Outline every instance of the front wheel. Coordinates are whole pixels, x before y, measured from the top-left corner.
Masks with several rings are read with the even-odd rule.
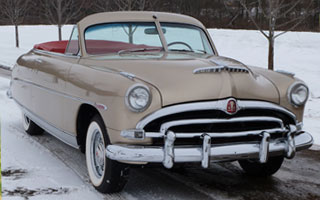
[[[248,175],[264,177],[270,176],[276,173],[280,168],[284,160],[285,159],[281,156],[277,157],[270,157],[266,163],[259,163],[258,161],[248,160],[239,160],[239,163],[241,167]]]
[[[100,116],[96,115],[92,119],[87,131],[86,144],[86,152],[85,150],[86,158],[86,162],[89,175],[92,184],[99,192],[104,193],[113,193],[121,191],[125,185],[127,181],[128,167],[124,164],[111,160],[107,158],[105,153],[106,147],[110,142],[106,130],[105,126]]]

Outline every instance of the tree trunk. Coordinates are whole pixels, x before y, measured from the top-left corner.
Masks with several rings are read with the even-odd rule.
[[[19,38],[18,25],[15,25],[15,35],[16,43],[16,47],[19,48]]]
[[[271,36],[268,40],[269,44],[269,48],[268,63],[268,69],[270,70],[274,70],[274,38],[272,37]]]
[[[129,25],[129,35],[128,33],[129,39],[129,43],[132,44],[133,44],[133,29],[132,25]]]
[[[60,25],[58,25],[58,29],[59,41],[63,40],[62,39],[62,26]]]

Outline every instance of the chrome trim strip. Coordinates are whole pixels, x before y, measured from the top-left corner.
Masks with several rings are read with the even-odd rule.
[[[211,137],[220,138],[241,137],[246,136],[250,136],[259,135],[264,131],[268,132],[272,134],[279,133],[283,133],[289,131],[285,128],[276,128],[274,129],[268,129],[252,131],[232,132],[219,132],[221,133],[213,132],[209,132],[205,133],[207,134]],[[199,137],[204,134],[202,133],[204,132],[198,133],[186,133],[178,132],[180,133],[176,133],[176,138],[190,138]],[[144,138],[162,138],[165,136],[160,132],[145,132]],[[122,136],[129,139],[134,139],[132,135],[132,134],[129,133],[135,131],[135,130],[126,130],[128,131],[123,131],[121,132],[121,136]],[[139,131],[140,130],[136,130],[137,131]]]
[[[130,162],[155,162],[159,163],[163,162],[164,158],[164,152],[163,147],[143,146],[117,145],[108,145],[106,149],[106,156],[110,159],[119,161]],[[217,146],[211,145],[210,152],[210,157],[213,162],[236,160],[245,159],[259,159],[260,146],[259,143],[243,143],[241,144],[233,144],[229,145]],[[202,153],[202,147],[196,146],[189,147],[174,147],[174,162],[201,162],[203,158]],[[301,150],[306,149],[312,146],[313,142],[313,138],[308,132],[302,132],[298,134],[294,137],[295,142],[297,151]],[[287,147],[286,142],[282,142],[276,140],[269,143],[269,156],[286,155],[286,149]]]
[[[16,78],[14,78],[14,81],[22,82],[23,83],[28,84],[37,88],[45,91],[54,94],[61,96],[65,98],[71,99],[75,101],[81,102],[82,103],[91,105],[99,109],[106,110],[107,110],[107,106],[103,104],[99,103],[96,103],[82,99],[83,98],[76,97],[60,92],[47,88],[29,81],[23,80]],[[101,109],[100,107],[101,105]]]
[[[25,114],[35,123],[50,134],[52,135],[63,142],[77,149],[79,149],[79,144],[78,146],[77,140],[75,135],[71,133],[69,133],[58,128],[57,128],[44,120],[40,117],[35,114],[29,110],[21,104],[15,99],[14,100],[20,107]]]
[[[172,121],[165,123],[161,125],[160,132],[165,132],[170,128],[175,126],[179,126],[193,124],[207,124],[224,123],[228,123],[247,122],[274,122],[279,123],[280,127],[283,128],[284,128],[283,122],[280,119],[272,117],[238,117],[240,118],[222,119],[200,119],[182,120]]]
[[[123,72],[118,73],[121,75],[131,80],[133,80],[136,76],[134,74],[122,71]]]
[[[267,132],[271,134],[282,133],[288,132],[289,131],[285,128],[275,128],[273,129],[256,130],[252,131],[232,132],[223,132],[219,133],[215,132],[210,132],[204,133],[211,137],[218,138],[226,138],[239,137],[252,136],[256,136],[261,134],[261,132]],[[177,133],[176,134],[176,138],[191,138],[200,137],[204,134],[203,132],[199,133],[185,133],[179,132]],[[145,138],[162,138],[164,137],[162,133],[160,132],[145,132]],[[124,132],[121,136],[125,136]],[[130,139],[132,139],[131,136]]]
[[[156,111],[150,114],[137,123],[136,128],[137,129],[143,129],[147,124],[156,119],[162,117],[169,115],[174,114],[192,111],[211,110],[218,110],[225,111],[227,106],[226,106],[229,99],[224,99],[226,100],[221,100],[206,102],[188,103],[171,106],[166,107]],[[288,115],[295,121],[296,121],[296,117],[293,113],[282,107],[273,103],[265,102],[261,101],[241,100],[237,100],[237,104],[238,104],[240,110],[255,109],[263,109],[272,110],[284,113]]]
[[[65,54],[54,52],[42,50],[33,48],[32,51],[39,53],[50,55],[64,57],[78,59],[80,59],[80,56],[79,55],[75,55]]]
[[[289,76],[294,77],[295,75],[295,73],[283,70],[275,70],[276,72]]]

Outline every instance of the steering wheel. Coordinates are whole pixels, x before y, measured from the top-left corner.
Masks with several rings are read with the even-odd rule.
[[[177,41],[176,42],[172,42],[166,45],[169,46],[167,47],[174,45],[180,44],[185,46],[191,51],[193,51],[192,47],[186,43],[185,42]]]

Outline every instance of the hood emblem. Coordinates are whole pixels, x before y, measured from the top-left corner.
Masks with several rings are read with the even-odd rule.
[[[237,101],[234,99],[229,99],[225,102],[227,102],[225,110],[227,114],[231,115],[236,114],[236,113],[239,109],[238,104],[237,106]]]

